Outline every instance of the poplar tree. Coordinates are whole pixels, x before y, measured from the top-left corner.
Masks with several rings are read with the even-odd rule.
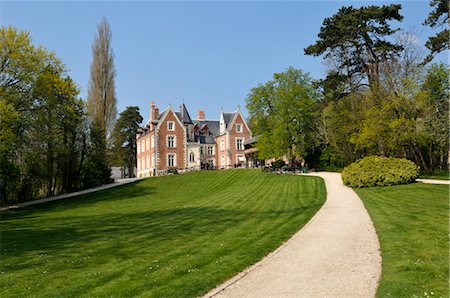
[[[111,47],[112,38],[112,34],[109,23],[104,17],[98,26],[98,31],[94,38],[92,49],[93,59],[90,68],[90,79],[88,89],[87,107],[92,122],[96,122],[103,133],[106,141],[109,142],[115,125],[117,113],[116,103],[117,101],[115,91],[115,79],[116,73],[114,63],[114,58],[113,51]]]

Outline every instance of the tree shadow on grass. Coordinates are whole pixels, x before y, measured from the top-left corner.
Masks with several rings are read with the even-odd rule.
[[[112,202],[116,201],[133,199],[139,197],[150,197],[154,192],[154,188],[141,183],[143,181],[137,181],[131,183],[104,190],[97,191],[92,193],[77,196],[30,206],[16,209],[12,209],[0,213],[0,217],[1,221],[5,221],[9,219],[23,219],[28,218],[28,219],[41,217],[44,211],[58,211],[67,210],[84,207],[86,206],[104,201]]]
[[[103,255],[119,259],[128,259],[131,251],[133,255],[144,253],[155,244],[166,241],[173,241],[179,238],[189,240],[210,233],[219,234],[234,225],[238,224],[245,219],[242,212],[206,207],[191,207],[156,211],[150,211],[122,214],[113,213],[103,214],[99,216],[80,216],[65,218],[52,218],[50,222],[35,223],[34,225],[27,225],[27,221],[19,223],[13,222],[4,226],[1,236],[2,244],[7,250],[0,251],[5,262],[2,270],[18,270],[31,267],[33,262],[24,262],[8,268],[7,257],[18,257],[30,253],[48,253],[54,255],[61,254],[70,251],[80,254],[89,251],[94,251],[96,255]]]

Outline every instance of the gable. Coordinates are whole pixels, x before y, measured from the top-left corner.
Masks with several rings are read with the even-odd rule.
[[[244,127],[248,132],[251,136],[251,131],[248,126],[247,123],[242,115],[242,114],[239,109],[234,115],[234,116],[230,124],[227,129],[227,130],[231,132],[234,128],[235,130],[235,124],[243,124]]]

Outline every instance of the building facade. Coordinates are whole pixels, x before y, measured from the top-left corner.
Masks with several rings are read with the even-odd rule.
[[[138,130],[137,137],[137,177],[145,177],[162,175],[173,169],[180,171],[187,171],[205,169],[226,169],[241,166],[246,166],[246,160],[244,152],[244,140],[251,138],[251,132],[239,108],[236,112],[230,113],[220,112],[220,120],[206,120],[204,111],[198,111],[197,120],[192,120],[184,104],[181,105],[178,112],[169,107],[160,114],[153,101],[150,107],[150,118],[146,125]]]

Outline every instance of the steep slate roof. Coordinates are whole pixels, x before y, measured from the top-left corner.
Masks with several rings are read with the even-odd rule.
[[[183,103],[180,107],[180,112],[175,112],[175,113],[180,120],[183,124],[193,124],[192,120],[189,114],[185,105]]]
[[[205,123],[208,127],[208,129],[212,134],[214,136],[215,136],[219,135],[220,129],[220,123],[219,121],[211,120],[193,120],[193,124],[197,124],[201,129]]]
[[[202,144],[216,144],[215,139],[213,135],[208,135],[206,136],[195,136],[194,139],[195,142],[200,142]]]
[[[224,121],[226,126],[228,127],[229,123],[232,121],[236,113],[235,112],[233,113],[229,113],[223,112]]]
[[[211,135],[203,136],[195,136],[195,142],[200,141],[200,143],[205,144],[215,144],[215,140],[214,138],[219,135],[220,129],[220,123],[219,121],[209,120],[193,120],[193,123],[198,125],[201,129],[202,128],[206,125]]]

